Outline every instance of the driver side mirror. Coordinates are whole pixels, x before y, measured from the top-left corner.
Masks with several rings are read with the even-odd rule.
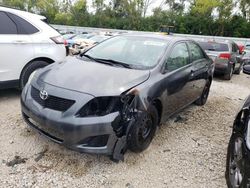
[[[244,65],[243,68],[243,73],[250,75],[250,65]]]

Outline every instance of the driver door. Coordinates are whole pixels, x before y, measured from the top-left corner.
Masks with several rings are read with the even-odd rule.
[[[169,57],[165,60],[165,77],[162,81],[164,86],[165,91],[164,91],[162,96],[163,106],[163,118],[167,118],[191,102],[192,83],[191,85],[192,64],[190,61],[190,56],[187,44],[186,42],[180,42],[173,47]]]

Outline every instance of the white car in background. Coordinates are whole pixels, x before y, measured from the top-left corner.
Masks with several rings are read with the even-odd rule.
[[[54,62],[59,62],[64,60],[66,56],[66,50],[62,36],[54,29],[52,27],[45,23],[46,17],[14,9],[3,7],[0,6],[0,89],[15,87],[23,88],[27,82],[31,74],[36,70]]]

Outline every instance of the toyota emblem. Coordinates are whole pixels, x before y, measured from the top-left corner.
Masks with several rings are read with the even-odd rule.
[[[42,100],[46,100],[48,98],[48,94],[45,90],[41,90],[40,93],[40,97]]]

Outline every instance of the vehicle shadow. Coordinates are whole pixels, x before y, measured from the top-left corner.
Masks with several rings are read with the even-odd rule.
[[[20,97],[21,93],[21,91],[17,89],[7,89],[5,90],[0,90],[0,100],[6,98],[15,98]]]

